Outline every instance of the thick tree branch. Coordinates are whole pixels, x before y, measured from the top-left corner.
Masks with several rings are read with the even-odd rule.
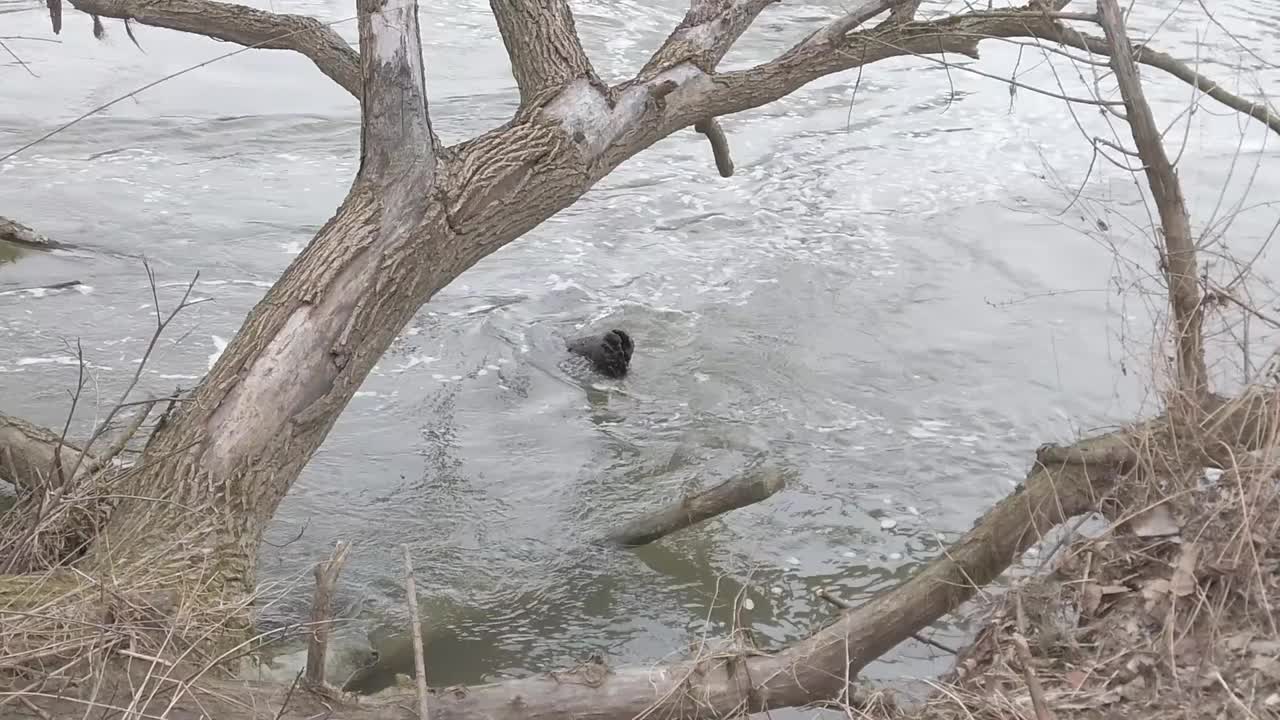
[[[928,22],[885,23],[874,29],[848,33],[840,44],[822,41],[842,18],[816,32],[774,60],[754,67],[688,81],[707,89],[698,102],[694,101],[700,112],[681,117],[685,124],[693,124],[708,105],[713,115],[725,115],[757,107],[779,99],[819,77],[899,56],[954,53],[977,57],[977,44],[984,39],[1031,37],[1057,42],[1108,56],[1107,41],[1082,34],[1066,26],[1055,13],[1067,4],[1065,0],[1054,0],[1047,4],[1034,0],[1024,7],[998,11],[976,11]],[[1141,45],[1134,60],[1165,71],[1197,87],[1225,105],[1261,121],[1280,133],[1280,119],[1264,106],[1239,98],[1165,53]],[[849,14],[860,14],[865,5]]]
[[[1161,135],[1144,95],[1120,9],[1115,0],[1098,0],[1099,15],[1111,52],[1111,62],[1125,106],[1129,125],[1159,213],[1165,245],[1162,267],[1169,287],[1169,301],[1176,329],[1177,372],[1179,389],[1197,400],[1208,391],[1202,330],[1201,297],[1198,282],[1196,250],[1191,231],[1189,215],[1175,171],[1164,149]]]
[[[360,66],[358,54],[331,27],[310,16],[274,13],[243,5],[206,0],[69,0],[76,9],[97,16],[136,21],[142,24],[201,35],[250,47],[296,51],[313,61],[322,72],[356,97],[360,97]]]
[[[489,0],[510,60],[513,74],[519,89],[522,109],[536,107],[549,98],[569,81],[582,78],[599,87],[605,87],[597,76],[582,46],[568,2],[564,0]]]
[[[422,172],[425,183],[432,184],[441,147],[432,130],[429,115],[416,0],[357,0],[363,79],[362,114],[361,177],[383,183],[400,183],[402,178],[387,175],[407,171]]]
[[[750,26],[761,11],[778,0],[692,0],[689,11],[637,75],[638,81],[648,79],[657,73],[687,62],[707,73],[713,72],[719,62],[737,40]]]
[[[636,76],[639,81],[650,79],[659,72],[688,62],[705,73],[711,73],[722,58],[763,9],[777,0],[693,0],[687,14]],[[707,137],[718,171],[722,177],[732,177],[734,168],[727,137],[716,117],[710,116],[699,120],[695,125],[696,131]]]

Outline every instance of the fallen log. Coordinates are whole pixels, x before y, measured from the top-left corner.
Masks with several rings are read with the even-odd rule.
[[[0,241],[6,241],[24,247],[41,250],[50,250],[69,247],[61,243],[56,242],[37,232],[28,226],[6,217],[0,215]]]
[[[634,547],[646,545],[664,537],[735,509],[765,500],[785,487],[785,478],[776,470],[764,470],[738,476],[704,491],[684,497],[664,507],[629,521],[606,537],[603,542],[621,547]]]

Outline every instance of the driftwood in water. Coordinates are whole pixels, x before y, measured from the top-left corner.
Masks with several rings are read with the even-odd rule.
[[[764,500],[783,489],[785,481],[781,474],[772,469],[736,477],[707,490],[680,499],[660,509],[631,520],[619,529],[608,535],[604,542],[624,547],[642,546],[726,512]]]
[[[49,250],[67,247],[66,245],[54,241],[36,231],[28,226],[6,217],[0,215],[0,241],[6,241],[24,247],[42,250]]]

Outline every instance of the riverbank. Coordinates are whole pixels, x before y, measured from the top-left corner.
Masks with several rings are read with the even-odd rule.
[[[1146,717],[1261,718],[1280,716],[1280,535],[1276,453],[1268,451],[1246,454],[1225,471],[1183,464],[1159,463],[1166,468],[1104,504],[1109,521],[1106,531],[1073,540],[1055,554],[1050,572],[1019,584],[990,603],[990,619],[923,707],[910,713],[882,710],[880,716],[945,719]]]

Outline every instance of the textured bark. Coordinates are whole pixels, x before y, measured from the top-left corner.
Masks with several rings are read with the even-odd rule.
[[[510,59],[513,74],[519,89],[522,107],[535,107],[572,79],[583,78],[600,87],[605,87],[595,73],[578,36],[571,11],[566,0],[489,0]]]
[[[196,392],[152,438],[145,455],[146,469],[126,479],[120,504],[84,563],[90,568],[126,571],[144,566],[203,567],[211,581],[234,594],[246,594],[253,589],[253,564],[263,527],[347,402],[398,332],[428,297],[459,272],[447,259],[457,246],[441,202],[432,202],[440,153],[429,122],[415,5],[362,0],[359,4],[364,81],[361,169],[344,204],[259,303]],[[176,551],[165,538],[188,538]],[[154,497],[176,503],[156,506]]]
[[[1110,60],[1126,110],[1130,129],[1158,210],[1164,242],[1164,257],[1161,264],[1169,287],[1168,296],[1175,326],[1178,388],[1196,400],[1208,392],[1202,329],[1201,295],[1199,285],[1196,250],[1191,231],[1189,216],[1176,173],[1164,149],[1161,133],[1146,102],[1119,6],[1114,0],[1098,0],[1099,15],[1111,51]]]

